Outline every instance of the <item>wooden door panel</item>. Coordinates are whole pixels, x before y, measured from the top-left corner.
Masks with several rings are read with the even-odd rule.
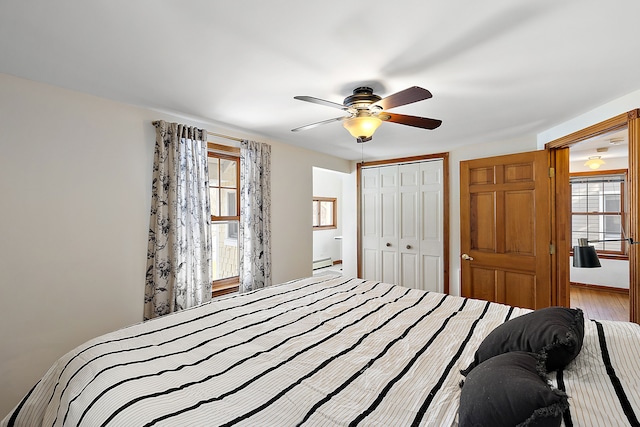
[[[536,277],[530,274],[506,271],[504,273],[504,281],[499,292],[504,296],[501,302],[520,307],[534,307],[536,302],[535,289]]]
[[[549,182],[547,152],[537,151],[461,162],[461,252],[469,255],[470,259],[462,261],[462,296],[491,300],[525,308],[541,308],[551,305],[550,256],[551,231],[549,214]]]
[[[529,190],[525,191],[513,191],[505,192],[504,203],[504,207],[505,252],[523,255],[535,255],[535,231],[533,227],[534,223],[528,213],[535,211],[534,191]]]
[[[497,288],[496,273],[495,269],[470,266],[468,270],[468,276],[467,280],[463,280],[463,296],[490,301],[497,301],[497,297],[496,290]]]
[[[469,185],[479,184],[480,185],[495,183],[494,172],[494,167],[479,166],[469,170]]]
[[[506,164],[504,168],[504,182],[507,183],[527,182],[530,183],[534,181],[535,174],[534,173],[534,165],[531,163],[521,163],[517,164]]]
[[[518,256],[516,264],[510,257],[503,256],[506,254],[474,251],[469,251],[473,256],[473,262],[470,264],[495,267],[497,269],[503,270],[514,269],[514,266],[517,266],[517,269],[523,271],[534,271],[536,268],[536,257],[525,255]]]
[[[474,193],[470,195],[471,199],[470,214],[473,225],[471,229],[471,236],[470,249],[491,252],[496,252],[496,242],[495,238],[496,232],[495,216],[496,196],[495,192],[483,192],[481,193]]]

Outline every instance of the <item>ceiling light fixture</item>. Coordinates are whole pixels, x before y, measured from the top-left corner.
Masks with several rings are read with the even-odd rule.
[[[584,165],[589,167],[589,168],[594,170],[599,168],[602,165],[606,163],[601,159],[601,156],[590,156],[587,161]]]
[[[381,125],[382,121],[377,117],[370,115],[365,113],[365,114],[360,115],[347,119],[343,122],[343,127],[348,130],[351,135],[360,143],[370,141],[377,128]]]

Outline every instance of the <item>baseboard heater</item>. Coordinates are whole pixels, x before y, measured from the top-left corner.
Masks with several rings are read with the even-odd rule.
[[[313,270],[315,270],[321,268],[328,267],[333,265],[332,259],[330,257],[326,257],[326,258],[319,259],[313,261]]]

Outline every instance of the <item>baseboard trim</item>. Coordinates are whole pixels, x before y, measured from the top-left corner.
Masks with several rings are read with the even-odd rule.
[[[570,282],[570,286],[579,288],[595,290],[602,291],[619,293],[629,295],[629,289],[612,287],[592,284],[588,284],[576,282]]]

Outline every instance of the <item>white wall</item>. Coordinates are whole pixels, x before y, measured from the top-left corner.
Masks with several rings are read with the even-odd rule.
[[[0,290],[0,419],[11,410],[58,357],[90,338],[141,320],[142,315],[153,154],[155,130],[150,121],[161,119],[201,126],[211,131],[272,143],[272,255],[274,283],[311,275],[312,231],[310,226],[312,187],[312,167],[317,166],[349,173],[351,166],[348,161],[293,147],[217,125],[141,108],[0,74],[0,198],[2,205],[0,225]]]
[[[313,231],[313,260],[322,259],[328,257],[334,261],[342,259],[342,239],[335,238],[342,235],[342,227],[343,199],[342,195],[343,187],[343,182],[346,178],[346,174],[319,168],[313,168],[313,197],[321,197],[336,198],[337,212],[337,227],[334,229],[319,229]]]
[[[629,260],[622,260],[600,259],[601,268],[573,268],[573,257],[569,257],[570,271],[570,281],[577,283],[587,284],[624,289],[629,289]]]

